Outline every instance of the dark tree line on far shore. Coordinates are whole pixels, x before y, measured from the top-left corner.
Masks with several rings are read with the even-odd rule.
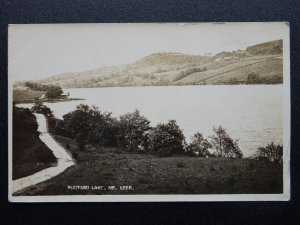
[[[25,86],[31,89],[31,90],[40,91],[44,91],[45,93],[45,97],[49,99],[54,99],[60,97],[60,96],[63,92],[62,88],[58,85],[45,85],[35,82],[25,82]]]
[[[199,132],[193,135],[189,144],[186,143],[186,139],[182,131],[174,119],[164,123],[160,123],[153,127],[150,125],[150,121],[137,110],[131,113],[127,113],[117,118],[113,117],[112,113],[99,111],[98,107],[81,104],[77,106],[75,110],[63,116],[63,121],[54,117],[50,109],[38,102],[31,110],[47,115],[49,128],[52,133],[74,139],[77,144],[78,151],[85,151],[87,144],[95,144],[108,147],[118,147],[125,151],[132,152],[149,153],[167,156],[184,154],[186,155],[204,157],[215,157],[242,158],[243,155],[238,145],[238,141],[230,137],[225,128],[221,126],[213,128],[214,134],[207,139]],[[276,146],[273,144],[259,148],[257,153],[254,158],[258,159],[281,162],[282,154],[282,146]]]

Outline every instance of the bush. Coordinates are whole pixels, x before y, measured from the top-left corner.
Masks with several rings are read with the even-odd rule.
[[[255,155],[255,158],[260,160],[264,160],[277,163],[282,163],[283,151],[283,146],[281,145],[276,145],[272,142],[273,143],[266,145],[268,146],[263,147],[259,147]]]
[[[170,120],[168,123],[164,124],[163,123],[159,124],[149,132],[148,136],[149,144],[149,150],[152,152],[163,155],[181,154],[184,153],[185,138],[182,132],[182,131],[177,124],[175,120]]]

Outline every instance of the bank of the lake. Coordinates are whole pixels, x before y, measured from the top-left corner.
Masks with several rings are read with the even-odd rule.
[[[283,184],[282,169],[282,165],[257,160],[245,159],[211,158],[206,158],[182,156],[162,157],[149,154],[136,154],[123,152],[116,148],[106,148],[88,145],[86,150],[77,152],[77,164],[69,168],[65,171],[57,176],[51,179],[26,189],[18,193],[18,195],[74,195],[97,194],[245,194],[282,193]],[[59,136],[55,136],[55,139],[64,146],[69,145],[71,153],[76,151],[76,145],[74,140]],[[132,186],[131,190],[119,190],[124,186]],[[108,190],[113,185],[117,189]],[[76,188],[79,186],[83,188]]]
[[[35,99],[38,99],[45,94],[45,91],[38,91],[29,89],[25,90],[21,90],[15,89],[13,91],[13,103],[16,104],[33,104],[35,101]],[[41,99],[38,101],[43,102],[53,103],[60,102],[75,101],[82,100],[86,100],[82,98],[53,98],[51,99]]]
[[[34,143],[30,145],[21,152],[15,146],[13,154],[16,156],[19,156],[18,159],[13,161],[13,171],[12,192],[13,194],[26,188],[44,181],[52,178],[64,171],[66,169],[74,164],[72,157],[67,153],[65,149],[60,146],[52,137],[48,132],[46,118],[44,115],[35,113],[34,116],[37,121],[39,135],[36,135]],[[18,141],[14,138],[14,146],[21,145],[25,146],[26,140]],[[40,146],[35,145],[39,142]],[[14,109],[17,110],[21,110],[22,113],[22,109]]]

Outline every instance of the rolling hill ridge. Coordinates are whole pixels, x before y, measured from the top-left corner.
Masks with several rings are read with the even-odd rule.
[[[58,84],[65,88],[107,87],[153,86],[178,85],[209,85],[232,84],[277,84],[283,82],[283,59],[282,40],[277,40],[247,47],[245,50],[238,50],[230,52],[221,52],[213,56],[190,55],[181,53],[171,52],[156,53],[149,55],[130,64],[118,66],[108,66],[86,71],[65,73],[49,77],[38,81],[44,84]]]

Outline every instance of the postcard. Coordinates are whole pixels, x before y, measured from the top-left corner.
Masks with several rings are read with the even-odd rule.
[[[9,127],[9,201],[14,202],[68,202],[213,201],[288,201],[290,197],[290,63],[289,24],[285,22],[236,22],[232,23],[119,23],[87,24],[11,24],[8,29]]]

